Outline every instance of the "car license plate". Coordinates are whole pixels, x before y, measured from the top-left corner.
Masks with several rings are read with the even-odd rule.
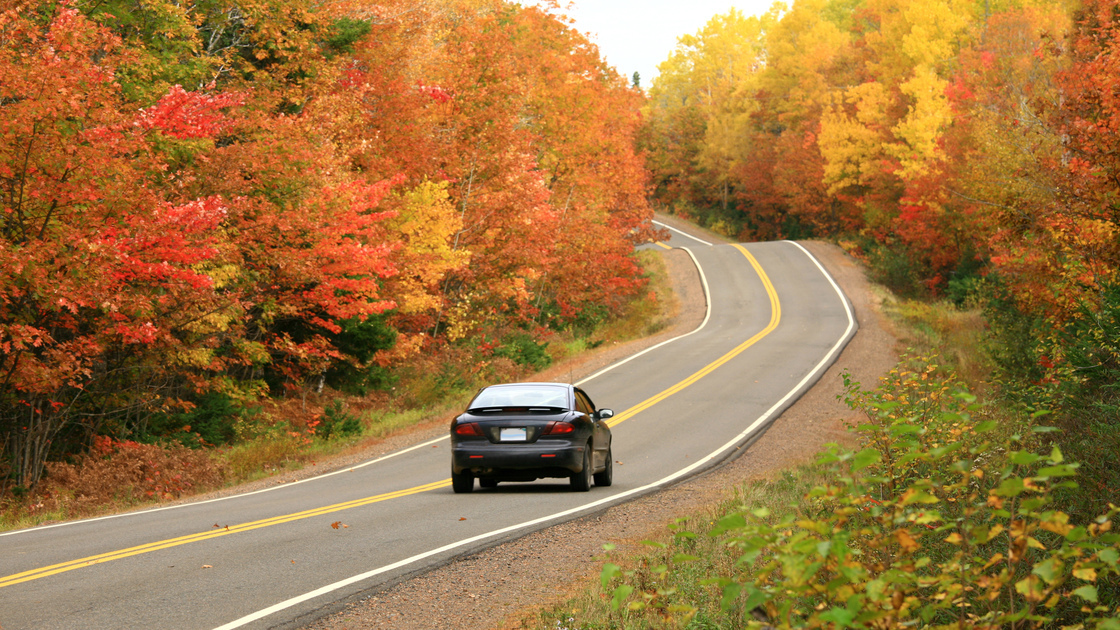
[[[523,442],[527,440],[526,428],[521,427],[513,428],[508,427],[500,429],[500,441],[505,442],[514,442],[518,441]]]

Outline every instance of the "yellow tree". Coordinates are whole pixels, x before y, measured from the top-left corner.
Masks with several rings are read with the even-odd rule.
[[[691,202],[718,205],[723,211],[727,211],[733,194],[731,172],[750,149],[741,142],[755,108],[754,101],[746,97],[756,90],[754,82],[764,63],[762,55],[762,36],[768,25],[773,23],[781,5],[762,18],[748,17],[734,9],[724,15],[714,16],[697,34],[681,36],[676,49],[666,61],[659,65],[660,74],[651,88],[648,115],[663,145],[653,144],[652,150],[663,154],[659,165],[665,170],[654,176],[684,180],[690,195],[680,195]]]

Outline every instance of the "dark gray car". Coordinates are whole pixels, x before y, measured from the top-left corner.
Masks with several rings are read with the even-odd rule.
[[[456,493],[472,492],[476,477],[483,488],[493,487],[502,481],[531,481],[542,478],[569,478],[573,491],[589,491],[593,480],[596,486],[610,486],[613,479],[613,466],[610,429],[605,421],[614,415],[612,409],[597,409],[585,391],[572,385],[560,383],[516,383],[493,385],[481,389],[468,405],[467,411],[456,418],[451,424],[452,484]]]

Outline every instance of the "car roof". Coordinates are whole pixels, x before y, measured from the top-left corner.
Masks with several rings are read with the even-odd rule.
[[[550,386],[566,388],[571,388],[574,386],[566,383],[548,382],[518,382],[516,383],[505,383],[495,384],[483,387],[485,389],[500,387],[531,387]]]

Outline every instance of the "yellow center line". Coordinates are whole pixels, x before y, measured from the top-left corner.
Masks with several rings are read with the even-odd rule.
[[[0,578],[0,588],[38,579],[81,568],[178,546],[304,519],[447,487],[451,484],[450,478],[428,484],[304,511],[178,537],[87,557],[6,576]],[[672,387],[613,417],[607,422],[608,426],[615,426],[688,387],[740,354],[774,330],[780,321],[780,305],[776,291],[759,263],[744,247],[736,244],[760,277],[770,301],[772,313],[767,327],[718,359]]]
[[[673,249],[672,247],[662,242],[658,241],[657,240],[654,244],[665,249],[669,250]]]
[[[0,588],[80,568],[186,544],[318,516],[450,486],[450,478],[415,487],[299,512],[212,530],[91,556],[7,576],[0,579]]]
[[[607,420],[608,426],[613,427],[688,387],[740,354],[766,336],[778,326],[781,316],[780,304],[775,288],[755,257],[743,246],[736,244],[732,246],[739,249],[748,260],[761,279],[771,304],[771,318],[769,323],[764,329],[718,359],[675,385]]]

